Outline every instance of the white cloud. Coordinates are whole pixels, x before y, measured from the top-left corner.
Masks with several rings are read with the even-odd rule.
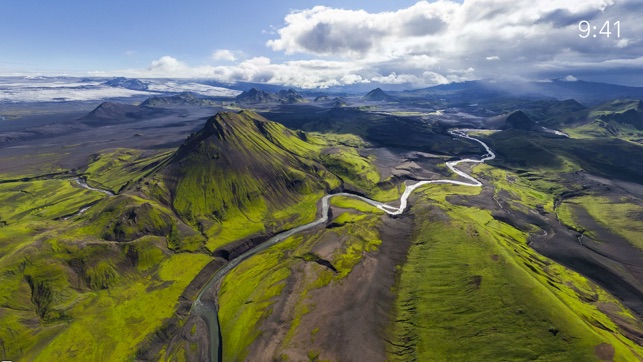
[[[213,51],[212,57],[214,60],[233,61],[237,60],[238,54],[239,56],[241,52],[237,51],[233,51],[226,49],[219,49],[214,52]]]
[[[601,71],[619,72],[621,68],[643,70],[640,60],[643,42],[616,38],[584,39],[579,37],[578,22],[582,19],[598,24],[606,19],[621,20],[622,34],[643,34],[643,23],[637,19],[643,8],[637,0],[541,0],[466,0],[462,2],[439,0],[434,2],[421,1],[410,7],[396,11],[376,13],[319,6],[309,9],[293,11],[285,17],[284,26],[269,29],[275,38],[265,43],[271,50],[285,54],[285,60],[276,62],[264,56],[240,60],[240,55],[232,50],[220,49],[213,53],[214,60],[235,61],[237,64],[190,66],[171,56],[166,56],[154,61],[148,69],[130,72],[145,77],[206,77],[224,81],[244,81],[276,83],[307,88],[374,82],[389,84],[405,84],[416,87],[482,78],[533,79],[560,78],[572,73],[581,78]],[[296,56],[308,60],[292,60]]]
[[[174,58],[170,56],[164,56],[159,59],[153,61],[148,69],[149,73],[156,73],[160,74],[167,73],[171,74],[184,71],[188,69],[187,65]]]
[[[376,76],[371,79],[372,81],[377,82],[384,84],[414,84],[419,83],[419,79],[417,76],[410,74],[397,74],[393,72],[386,76]]]
[[[431,71],[426,71],[422,73],[422,75],[428,84],[445,84],[450,82],[450,80],[442,75]],[[454,77],[452,81],[459,81],[459,79],[455,78]]]
[[[363,10],[348,10],[317,6],[311,9],[291,12],[285,19],[286,26],[277,30],[279,38],[266,42],[269,47],[277,51],[284,51],[288,54],[301,53],[355,57],[377,54],[394,55],[399,48],[395,44],[402,40],[408,44],[413,44],[415,39],[434,37],[447,27],[450,14],[458,7],[457,3],[441,1],[434,3],[429,3],[422,1],[406,9],[402,9],[395,12],[369,13]]]
[[[629,34],[643,34],[643,24],[637,20],[637,2],[632,0],[573,0],[564,2],[557,0],[467,0],[462,3],[440,0],[432,2],[421,1],[410,7],[393,12],[371,13],[361,10],[338,9],[321,6],[292,12],[285,17],[285,25],[277,30],[278,38],[267,41],[267,46],[276,51],[320,57],[334,57],[360,64],[378,73],[373,79],[398,82],[402,74],[407,79],[424,79],[423,74],[427,71],[440,76],[431,78],[440,82],[444,79],[470,79],[492,77],[502,74],[531,79],[539,79],[546,75],[537,72],[546,64],[559,62],[592,59],[597,63],[612,59],[631,59],[642,54],[643,48],[633,49],[628,39],[583,39],[579,37],[578,22],[583,19],[595,23],[610,19],[617,19],[627,25]],[[470,69],[476,70],[465,75],[452,73],[445,69]]]
[[[630,40],[626,38],[624,38],[617,41],[616,46],[619,48],[624,48],[630,45]]]
[[[361,76],[354,74],[349,74],[342,76],[339,81],[340,84],[349,85],[353,84],[366,83],[370,83],[370,81],[361,77]]]
[[[191,66],[171,56],[164,56],[156,60],[146,69],[132,69],[119,71],[111,73],[100,73],[104,76],[122,75],[131,77],[148,78],[207,78],[225,82],[261,82],[287,85],[305,88],[321,88],[346,84],[367,83],[368,79],[358,74],[364,70],[359,66],[350,62],[319,60],[309,60],[287,61],[283,63],[272,63],[271,59],[266,57],[255,57],[240,62],[234,65],[218,66],[209,65],[197,66]]]
[[[578,79],[572,75],[568,75],[561,79],[567,82],[574,82],[578,81]]]

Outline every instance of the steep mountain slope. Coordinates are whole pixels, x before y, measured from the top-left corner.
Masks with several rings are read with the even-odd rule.
[[[639,100],[618,100],[602,104],[595,108],[591,114],[591,116],[595,117],[605,122],[613,122],[625,125],[630,125],[639,130],[643,130],[643,102]]]
[[[582,123],[586,121],[590,109],[573,99],[568,99],[563,101],[553,100],[544,100],[527,102],[519,107],[522,110],[533,120],[546,127],[557,129],[575,124]]]
[[[585,120],[575,125],[570,125],[569,132],[574,135],[581,137],[618,137],[639,143],[643,143],[643,102],[639,100],[614,100],[599,105],[587,111]]]
[[[521,111],[516,111],[507,116],[505,124],[501,129],[514,129],[531,131],[535,131],[540,129],[540,127],[524,113]]]
[[[150,192],[172,207],[180,217],[215,239],[209,245],[213,247],[256,233],[284,225],[294,214],[287,217],[279,211],[305,201],[314,203],[322,191],[339,186],[339,181],[315,160],[319,151],[317,147],[302,140],[298,135],[279,124],[267,120],[254,112],[242,111],[238,113],[221,112],[209,119],[202,130],[190,136],[180,147],[168,163],[154,176],[156,188],[152,188]],[[304,214],[311,218],[309,207]],[[224,224],[232,227],[223,228]]]
[[[292,89],[288,89],[290,90],[281,90],[278,94],[280,103],[287,104],[293,104],[306,102],[302,95],[296,92]]]

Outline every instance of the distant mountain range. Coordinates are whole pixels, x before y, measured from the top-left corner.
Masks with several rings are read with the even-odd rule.
[[[362,85],[358,88],[347,86],[315,91],[293,88],[288,90],[303,96],[316,97],[318,103],[325,97],[332,98],[358,94],[366,92],[362,99],[368,101],[403,101],[407,99],[445,100],[450,104],[459,103],[466,105],[479,102],[495,102],[505,99],[523,99],[528,101],[552,99],[565,100],[572,99],[587,105],[595,105],[611,99],[643,99],[643,87],[634,87],[595,82],[589,82],[580,80],[572,81],[556,79],[542,82],[517,82],[486,80],[481,80],[453,83],[412,90],[400,90],[399,86],[391,87],[384,85],[364,91],[366,85]],[[236,89],[252,86],[241,99],[250,96],[255,103],[270,102],[279,102],[279,100],[266,94],[279,94],[284,90],[278,90],[281,86],[244,83],[233,85],[224,85],[229,88]],[[220,85],[219,83],[205,82]],[[370,84],[371,87],[378,84]]]
[[[366,95],[362,97],[363,100],[368,101],[389,101],[393,100],[393,97],[392,97],[386,93],[380,88],[376,88],[367,93]]]
[[[446,84],[427,88],[399,92],[396,96],[405,97],[443,98],[450,100],[461,100],[465,102],[473,102],[503,98],[523,98],[538,99],[553,98],[561,100],[574,99],[582,103],[595,104],[611,99],[624,98],[634,98],[639,99],[643,98],[643,87],[632,87],[595,82],[554,80],[549,82],[500,82],[485,80]]]
[[[141,103],[141,106],[146,107],[156,107],[179,106],[195,106],[206,107],[220,105],[212,98],[204,97],[192,92],[184,92],[170,96],[164,96],[152,97],[147,99]]]
[[[146,93],[161,96],[170,96],[184,92],[207,97],[227,97],[231,99],[236,95],[239,104],[251,104],[272,103],[291,104],[303,102],[307,98],[313,99],[318,97],[343,98],[362,96],[364,101],[390,101],[403,102],[407,100],[424,102],[437,102],[435,106],[463,106],[478,104],[490,109],[508,99],[529,101],[548,99],[566,100],[573,99],[587,106],[596,105],[611,99],[643,99],[643,87],[634,87],[604,83],[559,79],[538,82],[534,81],[526,81],[478,80],[446,84],[418,89],[407,89],[410,85],[401,84],[393,85],[374,82],[355,85],[338,86],[322,89],[307,89],[292,87],[285,90],[283,85],[242,82],[228,83],[205,79],[142,79],[119,77],[108,79],[99,77],[91,78],[76,78],[44,77],[26,79],[17,77],[0,77],[0,85],[9,92],[0,93],[0,103],[9,102],[52,102],[118,99],[134,97],[144,97]],[[178,100],[167,100],[171,103]]]
[[[126,88],[126,89],[142,91],[148,90],[148,85],[137,79],[129,79],[122,77],[118,77],[103,83],[106,85],[114,87]]]
[[[270,103],[293,104],[306,102],[302,95],[296,92],[292,89],[286,90],[281,90],[277,93],[274,93],[256,89],[257,88],[251,88],[250,90],[240,93],[235,99],[237,103],[244,104],[263,104]]]

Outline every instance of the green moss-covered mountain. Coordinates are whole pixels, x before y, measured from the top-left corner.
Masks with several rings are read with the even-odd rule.
[[[147,192],[172,208],[180,218],[199,229],[213,239],[210,244],[214,247],[255,233],[273,229],[298,218],[297,213],[287,215],[277,212],[304,202],[308,206],[314,205],[320,194],[338,185],[339,181],[317,160],[320,148],[303,140],[303,134],[297,134],[281,125],[267,120],[254,112],[242,111],[238,113],[222,112],[208,119],[203,129],[189,137],[169,160],[148,182]],[[308,219],[313,216],[309,207],[298,216]],[[231,229],[244,226],[235,232]],[[223,228],[228,223],[232,228]]]

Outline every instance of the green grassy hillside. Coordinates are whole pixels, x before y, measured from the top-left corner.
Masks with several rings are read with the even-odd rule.
[[[170,211],[152,200],[145,200],[133,195],[121,195],[111,198],[99,192],[82,189],[72,180],[43,180],[2,184],[0,196],[6,202],[2,214],[4,222],[0,229],[0,273],[2,280],[0,291],[0,337],[3,358],[14,360],[128,360],[134,357],[140,344],[148,334],[155,332],[175,311],[177,300],[189,282],[211,258],[204,254],[174,253],[168,248],[166,237],[172,226],[181,224]],[[93,204],[82,216],[76,214],[80,209]]]
[[[392,360],[481,360],[585,360],[635,361],[643,357],[643,348],[624,336],[616,325],[603,311],[609,308],[636,325],[641,323],[618,300],[584,277],[538,254],[527,245],[527,234],[493,218],[489,211],[451,204],[444,199],[445,194],[460,194],[462,190],[431,188],[413,211],[419,221],[416,227],[415,240],[403,269],[398,287],[396,322],[391,325],[392,338],[390,350]]]

